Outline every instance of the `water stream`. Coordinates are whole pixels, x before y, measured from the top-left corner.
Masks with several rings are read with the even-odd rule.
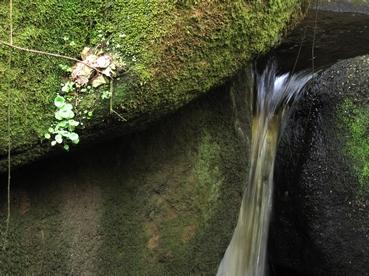
[[[266,252],[268,232],[272,199],[274,164],[279,137],[293,102],[298,98],[303,87],[311,77],[311,74],[303,73],[277,75],[276,64],[269,63],[262,74],[256,74],[251,78],[256,80],[255,90],[251,92],[250,106],[252,115],[251,124],[251,143],[249,180],[244,192],[237,224],[232,238],[218,269],[217,276],[263,276],[266,272]]]

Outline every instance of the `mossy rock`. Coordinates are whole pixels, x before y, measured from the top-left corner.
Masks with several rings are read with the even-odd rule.
[[[248,171],[248,136],[237,135],[247,130],[248,117],[243,96],[244,89],[238,88],[239,94],[227,87],[221,87],[181,109],[174,115],[160,120],[145,130],[117,139],[109,144],[104,143],[96,145],[92,151],[90,147],[56,158],[52,158],[23,167],[13,174],[11,200],[11,222],[8,234],[5,240],[5,223],[0,223],[0,275],[214,275],[233,232],[239,210],[243,188],[246,184]],[[1,198],[0,221],[5,221],[6,207],[6,187],[1,186]],[[1,246],[6,239],[6,250]],[[2,181],[7,175],[0,175]]]
[[[94,109],[93,119],[85,124],[85,129],[80,130],[82,143],[127,132],[145,123],[177,109],[222,82],[233,74],[246,62],[256,55],[263,53],[277,42],[288,26],[293,25],[301,15],[302,0],[242,1],[149,1],[145,0],[133,1],[102,1],[98,0],[83,2],[74,0],[60,1],[53,0],[41,1],[14,1],[14,45],[77,57],[85,46],[96,46],[102,34],[119,46],[115,51],[126,64],[128,71],[115,82],[113,108],[128,121],[122,123],[117,116],[109,113],[109,103],[98,100],[97,105],[91,106],[98,96],[87,96],[83,98],[80,105],[87,109]],[[8,145],[7,105],[10,101],[10,120],[12,159],[12,166],[24,164],[50,153],[49,141],[44,141],[43,137],[54,120],[53,99],[59,91],[64,74],[58,65],[63,64],[71,65],[66,60],[14,50],[2,45],[0,49],[0,107],[0,155],[0,172],[6,169]],[[9,24],[8,2],[1,2],[0,7],[0,39],[8,42]],[[12,55],[10,67],[8,60]]]
[[[293,275],[368,275],[369,267],[369,245],[368,240],[369,218],[369,96],[369,55],[340,61],[322,72],[308,87],[304,98],[298,105],[296,111],[288,123],[287,130],[282,140],[277,162],[275,214],[271,229],[271,255],[274,263],[294,271]]]

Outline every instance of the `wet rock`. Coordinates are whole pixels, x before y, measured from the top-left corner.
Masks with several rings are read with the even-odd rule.
[[[369,165],[369,56],[363,56],[339,62],[321,73],[306,89],[306,94],[297,107],[287,126],[281,141],[276,168],[276,190],[273,221],[271,226],[270,245],[271,260],[277,270],[281,268],[292,271],[297,275],[369,275],[369,175],[367,169]]]

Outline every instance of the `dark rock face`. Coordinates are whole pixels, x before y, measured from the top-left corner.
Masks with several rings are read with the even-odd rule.
[[[236,132],[243,133],[242,128],[247,123],[246,106],[229,87],[225,86],[194,102],[177,113],[153,125],[145,130],[108,143],[100,144],[59,157],[49,159],[18,170],[13,176],[11,196],[11,222],[5,251],[0,248],[0,275],[214,275],[233,231],[248,170],[247,137],[239,138]],[[4,240],[6,205],[6,188],[1,185],[0,228],[0,245]],[[6,183],[6,177],[1,175],[1,183]]]
[[[369,141],[368,137],[369,123],[369,56],[364,56],[339,62],[323,72],[307,87],[305,97],[301,100],[289,122],[281,141],[277,162],[274,213],[270,238],[270,255],[273,266],[277,271],[280,267],[293,271],[292,275],[369,275],[369,179],[366,171],[369,163]]]
[[[304,70],[312,68],[313,64],[312,59],[312,48],[314,44],[314,64],[315,70],[326,68],[341,60],[364,55],[368,53],[369,35],[369,16],[363,14],[347,12],[335,12],[328,10],[310,10],[306,17],[300,23],[283,41],[281,45],[270,52],[271,55],[277,59],[282,71],[289,72],[296,65],[296,71]],[[369,4],[366,8],[369,9]]]

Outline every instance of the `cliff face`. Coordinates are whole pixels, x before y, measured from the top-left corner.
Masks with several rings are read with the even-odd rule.
[[[84,123],[84,128],[78,127],[77,131],[81,138],[81,144],[127,132],[178,108],[220,84],[254,56],[264,52],[276,43],[288,25],[296,21],[301,13],[301,0],[247,1],[143,1],[93,1],[83,2],[75,0],[59,1],[54,0],[40,1],[29,1],[19,0],[14,2],[14,45],[79,58],[82,48],[101,45],[120,59],[125,71],[114,81],[113,107],[126,121],[122,120],[109,112],[109,101],[101,100],[101,91],[74,97],[71,102],[78,102],[79,113],[86,111],[93,113],[91,119],[76,118]],[[55,120],[53,101],[66,77],[59,65],[72,66],[73,62],[62,59],[15,50],[2,45],[0,49],[0,108],[0,172],[5,170],[8,142],[7,105],[11,105],[10,124],[13,167],[27,163],[51,152],[50,141],[44,140],[44,135]],[[2,2],[0,6],[0,39],[8,42],[9,24],[8,3]]]

